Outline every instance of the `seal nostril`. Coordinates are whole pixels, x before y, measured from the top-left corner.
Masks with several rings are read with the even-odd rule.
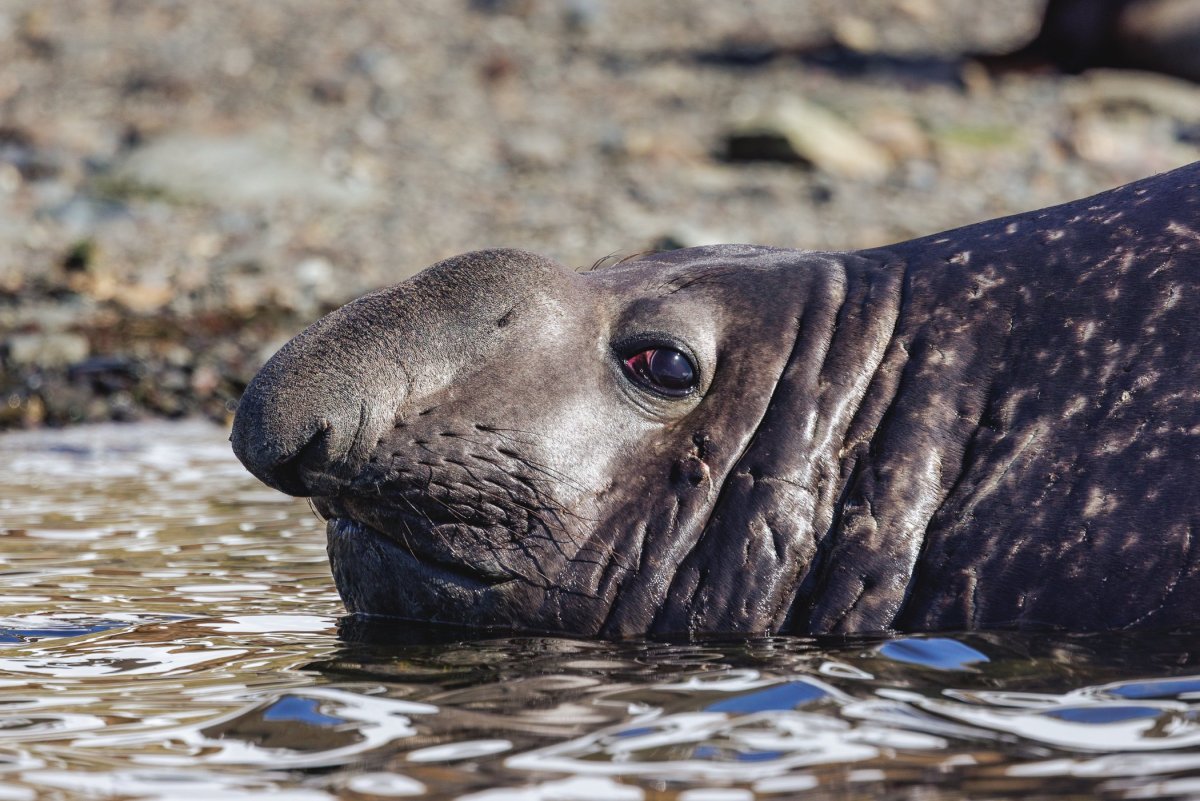
[[[311,472],[313,465],[319,465],[324,461],[321,457],[321,453],[328,438],[330,429],[327,421],[323,421],[326,425],[321,425],[313,437],[304,445],[296,451],[275,464],[269,470],[269,483],[287,494],[304,497],[315,494],[303,474],[306,468]]]

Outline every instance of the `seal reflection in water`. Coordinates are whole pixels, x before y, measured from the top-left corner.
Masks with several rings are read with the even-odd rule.
[[[233,425],[233,449],[255,476],[286,493],[310,497],[327,522],[334,580],[350,612],[496,628],[606,636],[710,632],[841,632],[1051,626],[1085,629],[1174,626],[1200,619],[1200,564],[1195,546],[1200,510],[1200,163],[1080,201],[869,251],[828,254],[730,244],[662,253],[579,274],[532,253],[504,249],[471,253],[436,264],[409,281],[358,299],[317,322],[279,350],[248,387]]]

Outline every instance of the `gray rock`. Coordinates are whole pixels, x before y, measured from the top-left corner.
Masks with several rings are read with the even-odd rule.
[[[893,168],[894,160],[889,152],[860,133],[853,125],[826,108],[797,97],[784,97],[768,105],[752,103],[736,111],[726,139],[728,156],[733,160],[754,160],[759,159],[804,162],[832,175],[871,182],[881,182]]]
[[[59,368],[78,363],[86,359],[90,353],[90,344],[84,336],[78,334],[62,332],[64,333],[30,333],[10,335],[6,340],[7,360],[11,366],[30,366],[44,368]]]
[[[48,206],[40,210],[40,215],[52,219],[61,224],[69,236],[77,238],[89,235],[105,224],[120,219],[128,219],[130,215],[128,208],[123,202],[111,199],[92,197],[80,194],[72,196],[64,202]]]
[[[42,334],[62,332],[78,324],[80,320],[92,317],[95,313],[95,303],[86,298],[76,298],[74,302],[65,303],[61,301],[33,300],[21,304],[0,306],[0,331],[9,331],[36,330]]]
[[[564,20],[568,29],[578,33],[585,33],[595,27],[604,18],[605,6],[603,0],[562,0]]]
[[[360,183],[342,181],[324,173],[314,162],[289,151],[286,142],[265,134],[219,137],[176,134],[153,141],[133,151],[117,169],[116,176],[133,184],[174,197],[217,204],[272,205],[298,198],[327,207],[357,207],[368,203],[375,197],[373,189]]]
[[[1135,111],[1153,115],[1162,115],[1185,122],[1200,122],[1200,86],[1188,81],[1155,73],[1097,69],[1070,83],[1064,97],[1068,106],[1075,114]]]
[[[715,232],[680,223],[653,240],[650,244],[651,250],[669,250],[717,244],[727,241],[727,237]]]
[[[561,137],[550,131],[532,129],[524,131],[514,132],[505,137],[503,147],[506,159],[510,165],[519,169],[552,169],[563,166],[567,161],[569,156],[567,146]]]
[[[302,259],[294,268],[293,278],[296,297],[291,305],[306,315],[317,316],[323,307],[346,301],[347,291],[344,281],[340,281],[334,266],[328,259],[318,256],[313,256]]]

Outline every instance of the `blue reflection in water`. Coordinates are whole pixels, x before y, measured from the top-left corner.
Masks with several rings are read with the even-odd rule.
[[[712,745],[700,745],[692,753],[693,758],[714,760],[732,758],[733,761],[745,763],[767,762],[785,757],[785,752],[779,751],[736,751],[732,752]]]
[[[973,664],[990,661],[986,655],[953,639],[945,638],[907,638],[892,641],[884,644],[877,650],[880,654],[895,661],[920,665],[941,670],[962,670]]]
[[[325,714],[319,711],[319,703],[317,699],[307,698],[291,695],[285,695],[268,707],[263,714],[263,720],[275,722],[294,721],[316,726],[327,726],[338,725],[346,722],[346,720]]]
[[[1143,718],[1154,718],[1159,716],[1163,710],[1152,707],[1126,707],[1103,705],[1071,707],[1048,710],[1041,713],[1043,716],[1075,723],[1100,724],[1116,723]]]
[[[1186,693],[1200,693],[1200,677],[1183,677],[1176,679],[1149,681],[1139,681],[1120,684],[1105,688],[1105,693],[1129,699],[1174,698]]]
[[[657,731],[657,729],[653,727],[636,727],[633,728],[617,732],[612,736],[619,738],[624,738],[644,735]]]
[[[737,761],[742,762],[764,762],[782,758],[787,755],[782,751],[752,751],[750,752],[740,752],[737,756]]]
[[[762,690],[725,699],[704,707],[707,711],[735,713],[749,713],[770,710],[789,710],[806,703],[825,697],[827,693],[818,687],[803,681],[792,681],[767,688]]]
[[[80,622],[67,623],[45,627],[0,626],[0,643],[22,644],[50,638],[65,638],[85,635],[130,626],[129,621],[94,620],[86,623]]]

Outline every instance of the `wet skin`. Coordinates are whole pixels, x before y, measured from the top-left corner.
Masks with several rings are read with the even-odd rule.
[[[408,281],[361,298],[315,323],[275,355],[247,389],[233,427],[234,450],[255,476],[286,493],[309,497],[327,519],[333,577],[350,612],[491,628],[608,636],[718,632],[843,632],[1052,626],[1079,629],[1173,626],[1200,618],[1191,602],[1200,586],[1192,535],[1200,508],[1200,166],[1194,165],[1084,200],[870,251],[819,253],[736,245],[674,250],[579,274],[529,252],[502,250],[470,253],[435,265]]]

